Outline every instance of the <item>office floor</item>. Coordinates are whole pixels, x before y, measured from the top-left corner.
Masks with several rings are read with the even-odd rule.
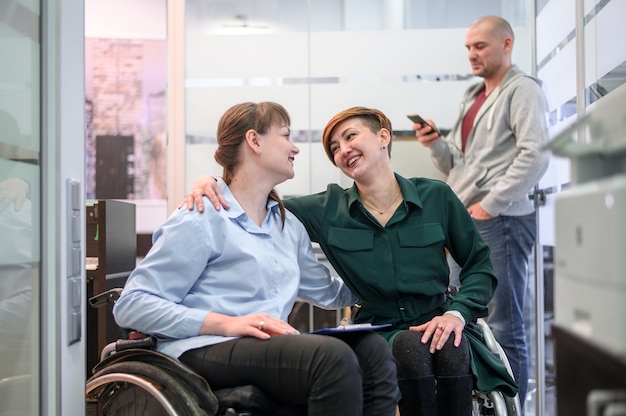
[[[555,385],[553,360],[551,359],[553,350],[552,343],[547,341],[546,346],[547,355],[551,356],[549,361],[546,357],[546,377],[545,388],[543,393],[544,407],[545,413],[536,412],[536,408],[538,396],[536,388],[536,383],[535,379],[529,379],[528,393],[525,400],[524,407],[524,416],[557,416],[556,411],[556,389]]]
[[[528,393],[525,399],[524,406],[524,416],[556,416],[556,400],[554,347],[554,343],[551,328],[553,320],[553,313],[549,311],[545,313],[544,322],[544,336],[545,384],[545,388],[543,392],[544,408],[544,412],[537,412],[536,408],[538,397],[535,378],[536,368],[535,338],[530,331],[535,331],[531,325],[527,330],[531,335],[528,336],[529,342],[529,359],[530,363],[529,372],[529,380]]]
[[[537,360],[536,351],[536,326],[535,312],[536,308],[535,301],[535,282],[534,267],[530,267],[524,312],[525,316],[527,338],[529,351],[529,379],[528,393],[524,403],[524,416],[556,416],[556,399],[554,353],[554,345],[551,327],[554,320],[554,247],[544,246],[542,254],[543,260],[543,285],[544,289],[543,298],[543,325],[545,373],[545,388],[541,395],[544,401],[544,413],[537,413],[536,408],[538,397],[536,386],[536,364]],[[534,252],[530,258],[530,264],[534,263]]]
[[[547,386],[544,393],[545,407],[545,412],[543,415],[539,415],[536,410],[536,390],[534,390],[534,380],[532,380],[532,383],[529,383],[529,387],[530,391],[526,399],[524,407],[524,416],[556,416],[556,391],[554,386]]]

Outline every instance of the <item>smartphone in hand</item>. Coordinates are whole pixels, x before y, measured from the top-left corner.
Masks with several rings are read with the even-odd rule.
[[[406,116],[415,123],[419,123],[420,124],[424,127],[428,125],[429,126],[431,127],[432,131],[436,133],[441,136],[441,132],[432,125],[426,122],[420,115],[416,114],[410,114]]]

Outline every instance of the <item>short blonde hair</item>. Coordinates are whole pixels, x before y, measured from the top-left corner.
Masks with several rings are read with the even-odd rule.
[[[335,164],[333,155],[330,149],[330,141],[336,127],[341,123],[352,118],[360,118],[375,134],[383,128],[388,130],[391,137],[393,132],[391,122],[386,115],[379,110],[371,108],[361,107],[351,107],[336,114],[327,124],[323,131],[322,142],[326,153],[331,162]],[[391,154],[391,138],[386,150]]]

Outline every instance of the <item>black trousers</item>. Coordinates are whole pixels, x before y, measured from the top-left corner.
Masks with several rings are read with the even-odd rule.
[[[386,340],[372,332],[354,332],[334,336],[305,334],[297,335],[275,336],[267,340],[245,337],[185,352],[179,359],[207,379],[213,390],[251,384],[260,388],[271,398],[284,404],[308,404],[308,415],[333,416],[367,415],[376,416],[391,416],[395,414],[398,391],[396,377],[396,365]]]

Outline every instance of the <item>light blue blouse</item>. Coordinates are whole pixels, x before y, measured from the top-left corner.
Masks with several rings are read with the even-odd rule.
[[[153,246],[145,258],[131,274],[119,299],[112,310],[119,326],[159,336],[157,350],[176,358],[188,350],[225,341],[234,338],[215,335],[197,335],[207,312],[213,312],[234,316],[264,312],[286,321],[296,299],[325,308],[338,308],[355,304],[358,300],[339,277],[331,277],[327,268],[317,261],[304,226],[288,210],[284,228],[282,230],[278,203],[268,200],[268,213],[260,227],[247,216],[224,182],[220,179],[218,184],[231,209],[217,211],[209,209],[202,213],[191,211],[184,207],[176,211],[153,234]],[[205,196],[205,206],[212,206]]]

